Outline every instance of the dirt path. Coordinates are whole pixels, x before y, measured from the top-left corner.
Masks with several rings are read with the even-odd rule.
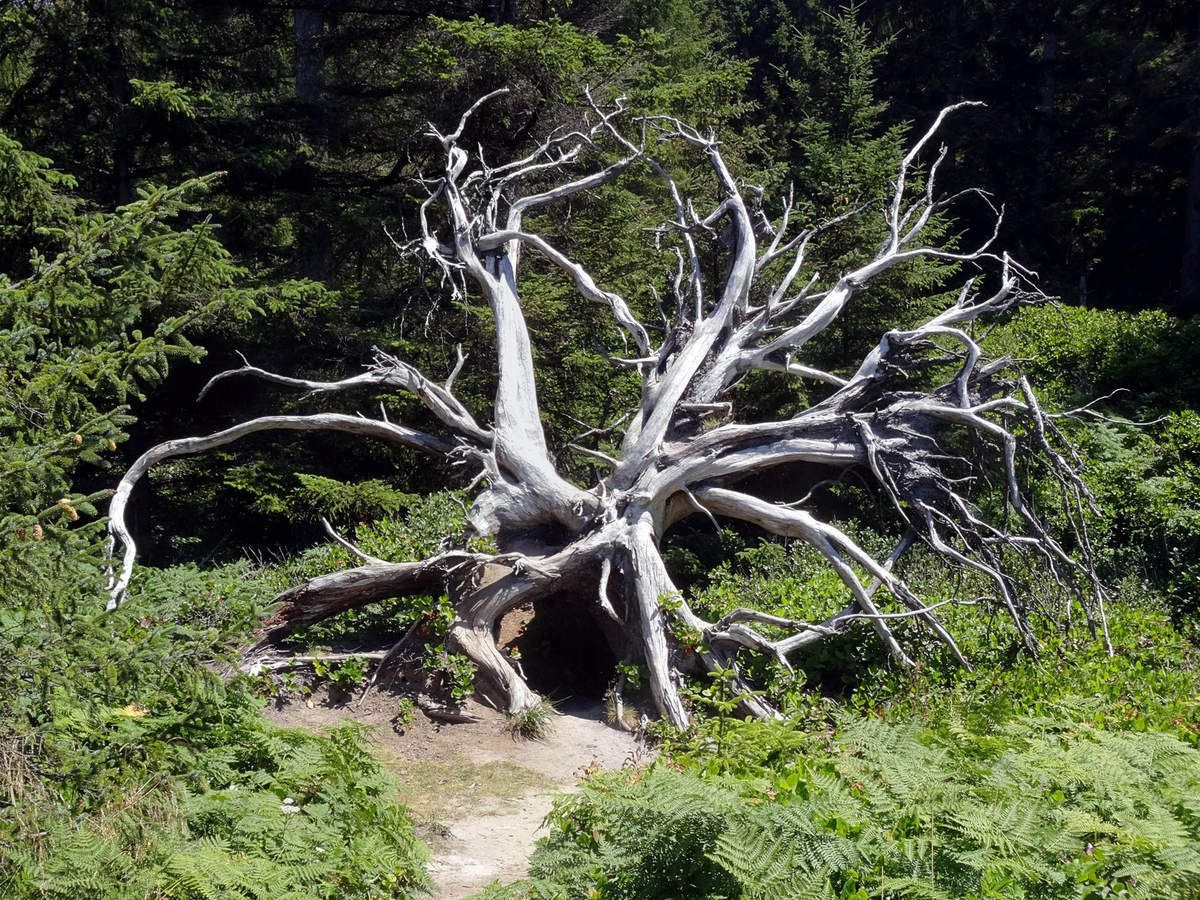
[[[504,718],[484,707],[470,707],[480,721],[458,725],[436,725],[418,712],[400,734],[391,725],[399,699],[385,694],[371,697],[362,709],[330,703],[327,699],[290,703],[269,712],[271,718],[283,725],[319,730],[352,720],[371,725],[383,760],[403,782],[401,799],[410,809],[421,837],[430,844],[433,856],[430,867],[437,899],[452,900],[469,897],[496,880],[507,884],[523,877],[554,795],[574,788],[585,768],[614,769],[626,764],[647,761],[646,750],[631,736],[603,725],[598,702],[570,701],[560,704],[552,735],[544,741],[515,740],[503,731]]]
[[[591,765],[611,770],[637,758],[640,749],[631,737],[599,723],[599,706],[578,705],[564,710],[555,723],[554,734],[544,742],[515,742],[506,738],[507,743],[476,756],[476,761],[485,761],[497,750],[497,760],[510,762],[539,774],[541,783],[489,810],[474,808],[446,823],[448,837],[435,851],[430,871],[441,898],[466,898],[497,879],[504,884],[524,877],[535,840],[539,837],[543,820],[550,811],[553,795],[574,788],[583,770]]]

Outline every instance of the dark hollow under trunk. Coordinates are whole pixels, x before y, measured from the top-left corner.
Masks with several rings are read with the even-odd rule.
[[[515,651],[530,688],[553,699],[573,697],[601,698],[614,678],[615,668],[624,639],[617,628],[605,628],[595,615],[595,604],[573,596],[556,595],[513,610],[500,621],[497,638],[502,650],[510,655]]]

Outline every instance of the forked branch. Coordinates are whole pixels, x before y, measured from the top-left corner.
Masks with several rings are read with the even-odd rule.
[[[941,197],[937,179],[948,152],[930,152],[945,118],[976,103],[945,108],[900,161],[888,195],[822,222],[798,223],[790,192],[772,223],[762,189],[744,187],[731,170],[717,138],[673,117],[651,116],[631,121],[621,100],[605,108],[592,100],[580,128],[553,132],[518,160],[490,165],[466,137],[502,90],[479,98],[446,134],[430,126],[443,158],[437,176],[418,181],[429,192],[415,213],[419,236],[400,248],[432,260],[459,301],[486,303],[495,327],[493,404],[476,417],[451,391],[465,358],[458,352],[449,379],[439,384],[401,360],[378,350],[365,373],[332,382],[281,375],[247,364],[214,377],[204,390],[239,375],[321,395],[364,389],[412,394],[433,414],[445,438],[382,420],[333,413],[263,417],[205,437],[168,441],[143,453],[120,482],[111,508],[111,545],[124,544],[123,567],[111,577],[109,606],[118,604],[129,586],[136,550],[124,517],[134,484],[165,458],[205,451],[265,430],[333,430],[363,435],[446,456],[477,492],[466,519],[471,529],[498,545],[493,555],[452,548],[422,563],[367,563],[321,577],[283,594],[265,632],[270,641],[347,608],[396,596],[445,591],[456,609],[449,640],[476,663],[481,691],[499,707],[517,713],[539,700],[494,641],[497,623],[511,608],[566,596],[585,598],[624,658],[645,664],[651,697],[663,718],[683,727],[690,717],[681,687],[694,660],[728,685],[749,715],[778,715],[746,674],[745,656],[760,653],[787,667],[810,646],[865,620],[894,660],[908,665],[914,656],[896,622],[917,621],[966,665],[939,612],[949,601],[924,603],[895,570],[896,561],[917,541],[955,566],[981,575],[1031,651],[1038,647],[1030,614],[1038,600],[1019,575],[1027,560],[1037,561],[1105,639],[1104,591],[1095,572],[1085,521],[1092,499],[1081,476],[1079,457],[1011,359],[990,360],[974,326],[1022,304],[1044,301],[1031,273],[994,248],[1002,215],[982,190]],[[768,609],[736,608],[706,622],[675,586],[659,549],[668,528],[689,515],[732,519],[810,544],[845,586],[853,602],[817,621],[801,621]],[[585,301],[607,307],[613,328],[599,339],[601,355],[638,375],[641,395],[616,449],[584,445],[586,438],[615,437],[616,425],[580,422],[581,436],[556,442],[546,436],[521,277],[521,253],[536,254]],[[637,168],[661,182],[664,220],[649,232],[666,263],[625,296],[604,286],[604,273],[563,252],[558,236],[539,232],[526,219],[610,184]],[[920,259],[945,261],[971,271],[953,302],[921,324],[888,329],[858,356],[830,366],[813,352],[865,289],[897,267]],[[847,480],[868,486],[907,534],[887,560],[876,559],[839,527],[823,520],[818,486]],[[807,380],[818,394],[808,406],[778,420],[745,421],[736,384],[754,369]],[[828,234],[851,217],[879,215],[880,243],[840,271],[823,275],[815,265]],[[938,245],[939,216],[964,196],[983,200],[995,214],[996,231],[972,249]],[[668,164],[646,149],[672,144],[702,161],[710,180],[708,198],[688,197]],[[1057,486],[1069,536],[1052,530],[1031,497],[1030,473]],[[560,470],[552,447],[588,455],[605,465],[593,484],[576,484]],[[772,475],[772,497],[756,496],[752,476]],[[698,642],[685,666],[685,648],[672,621]],[[663,318],[662,339],[645,324],[647,310]],[[674,304],[661,302],[655,285],[674,292]],[[1003,508],[1000,516],[985,513],[989,498]],[[913,371],[938,375],[933,381],[916,381]]]

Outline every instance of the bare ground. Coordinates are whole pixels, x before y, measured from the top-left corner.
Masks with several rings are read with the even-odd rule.
[[[489,708],[470,702],[467,710],[479,721],[462,724],[435,723],[417,710],[408,724],[397,726],[392,722],[399,708],[400,696],[388,693],[374,693],[360,706],[333,702],[322,692],[307,701],[287,701],[268,711],[270,718],[282,725],[319,731],[354,720],[370,726],[382,760],[402,780],[401,801],[410,808],[419,834],[430,844],[433,856],[430,868],[437,899],[454,900],[471,896],[494,881],[509,883],[525,876],[531,853],[555,794],[574,789],[583,773],[648,761],[648,752],[633,736],[602,724],[599,701],[574,700],[560,703],[552,734],[544,742],[515,739],[504,730],[505,718]]]

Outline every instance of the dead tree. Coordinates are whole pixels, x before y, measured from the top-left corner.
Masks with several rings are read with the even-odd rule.
[[[958,656],[953,637],[892,568],[916,540],[994,585],[993,599],[1031,650],[1037,646],[1030,619],[1036,600],[1020,589],[1009,561],[1033,556],[1065,590],[1067,612],[1079,607],[1092,631],[1104,633],[1104,593],[1091,564],[1083,518],[1090,500],[1077,457],[1010,358],[987,360],[973,333],[973,322],[1043,298],[1025,269],[992,248],[996,234],[971,251],[925,245],[923,238],[951,197],[938,196],[937,176],[946,148],[920,162],[946,118],[968,102],[947,107],[905,155],[884,201],[855,214],[882,214],[886,237],[873,255],[830,279],[810,270],[809,251],[833,223],[794,225],[788,201],[775,223],[766,223],[726,164],[718,139],[671,117],[639,118],[633,138],[622,128],[623,109],[592,106],[580,130],[553,135],[524,158],[494,166],[461,145],[464,130],[491,94],[474,103],[448,135],[436,132],[445,163],[417,214],[422,236],[409,247],[437,264],[454,293],[485,298],[494,316],[496,383],[493,407],[486,418],[467,408],[452,391],[463,358],[443,383],[380,351],[362,374],[333,383],[294,378],[245,365],[212,380],[247,376],[313,393],[347,392],[363,386],[409,392],[440,422],[440,435],[357,414],[264,416],[204,437],[167,441],[143,453],[120,482],[110,508],[111,543],[124,545],[123,561],[111,577],[110,609],[123,600],[137,553],[124,517],[132,488],[151,466],[174,456],[197,453],[267,430],[350,432],[448,457],[478,477],[468,520],[473,533],[495,538],[495,555],[455,549],[414,564],[366,558],[361,566],[315,579],[283,593],[264,629],[268,641],[352,607],[400,595],[446,591],[458,612],[449,638],[478,667],[478,687],[514,714],[540,700],[495,644],[497,622],[514,607],[567,590],[586,594],[636,650],[661,716],[680,726],[689,720],[679,689],[685,662],[724,673],[754,715],[777,714],[746,685],[737,662],[743,654],[766,654],[781,661],[865,618],[895,661],[911,663],[889,622],[915,618]],[[613,362],[640,375],[640,403],[627,419],[618,452],[608,455],[569,444],[602,460],[607,474],[586,488],[564,477],[543,431],[530,335],[521,300],[521,261],[535,254],[572,282],[581,299],[607,307],[632,351]],[[716,622],[700,619],[673,583],[659,546],[671,524],[693,514],[743,521],[812,544],[849,589],[854,601],[819,624],[788,620],[751,609],[737,609]],[[647,297],[633,303],[600,285],[585,268],[525,225],[525,218],[618,179],[639,166],[660,178],[672,219],[667,224],[675,286],[658,343],[635,310],[654,307]],[[916,328],[886,331],[854,371],[839,375],[814,366],[812,348],[874,278],[918,257],[954,261],[975,272],[948,307]],[[846,533],[798,504],[772,503],[745,490],[746,477],[800,462],[861,475],[888,501],[908,533],[888,559],[873,558]],[[730,392],[746,374],[759,368],[825,384],[826,396],[786,420],[732,421]],[[666,140],[690,147],[711,171],[720,199],[700,213],[652,150]],[[1058,480],[1072,542],[1068,549],[1039,515],[1023,477],[1029,464]],[[987,517],[963,487],[987,452],[991,447],[1004,514]],[[936,390],[914,390],[905,372],[933,363],[952,373]],[[718,231],[727,247],[718,278],[704,270]],[[677,634],[690,634],[695,646],[683,647]]]

